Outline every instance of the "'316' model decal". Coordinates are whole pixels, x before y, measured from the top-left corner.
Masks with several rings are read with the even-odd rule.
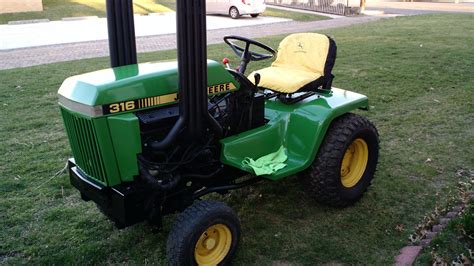
[[[103,105],[103,114],[111,114],[139,109],[171,103],[177,101],[177,93],[168,94],[159,96],[150,97],[127,101]]]
[[[107,104],[102,106],[104,115],[117,113],[129,111],[161,105],[176,102],[178,99],[177,93],[168,94],[157,96],[138,99],[109,104]],[[208,95],[212,95],[229,92],[236,88],[233,83],[225,83],[221,84],[213,85],[207,88]]]

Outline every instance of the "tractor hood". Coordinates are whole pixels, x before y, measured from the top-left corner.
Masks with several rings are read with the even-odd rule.
[[[168,62],[154,62],[130,65],[91,72],[67,78],[61,86],[58,92],[60,105],[69,110],[88,116],[94,117],[116,113],[129,112],[154,107],[161,105],[177,102],[178,82],[177,61]],[[208,94],[212,95],[237,89],[239,85],[222,65],[213,60],[208,60]]]

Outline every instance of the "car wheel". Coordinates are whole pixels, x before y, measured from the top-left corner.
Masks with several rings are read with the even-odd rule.
[[[229,11],[229,15],[232,19],[236,19],[240,17],[240,15],[239,10],[235,7],[231,7]]]
[[[258,17],[260,15],[258,14],[251,14],[251,17],[254,18]]]

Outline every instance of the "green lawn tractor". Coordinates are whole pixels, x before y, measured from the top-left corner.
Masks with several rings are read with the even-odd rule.
[[[82,199],[95,202],[99,209],[121,228],[145,221],[160,227],[164,215],[179,212],[167,240],[167,258],[172,265],[220,265],[228,263],[237,248],[240,232],[239,220],[235,212],[223,202],[201,199],[211,193],[225,194],[232,190],[264,181],[272,182],[297,174],[316,200],[334,206],[347,206],[357,201],[371,183],[378,159],[378,134],[376,128],[365,118],[349,112],[358,109],[368,109],[368,99],[364,95],[331,87],[333,77],[331,73],[336,57],[336,43],[325,35],[313,33],[292,34],[282,41],[277,52],[265,44],[239,36],[227,36],[223,39],[241,59],[239,66],[233,70],[226,60],[223,64],[207,59],[206,46],[205,0],[177,0],[177,61],[155,62],[137,64],[132,4],[131,0],[107,0],[107,12],[111,68],[71,77],[65,80],[58,92],[60,108],[73,156],[68,165],[71,184],[79,190]],[[270,59],[276,57],[271,66],[246,75],[247,65],[254,61]]]

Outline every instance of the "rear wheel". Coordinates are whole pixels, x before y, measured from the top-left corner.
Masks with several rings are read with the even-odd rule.
[[[239,10],[235,7],[231,7],[229,10],[229,15],[232,19],[236,19],[240,17],[240,15]]]
[[[167,256],[171,265],[220,265],[228,263],[236,250],[240,234],[240,224],[236,214],[231,208],[222,202],[207,200],[198,202],[188,208],[178,216],[169,234],[167,242]]]
[[[258,14],[251,14],[251,17],[254,18],[258,17],[260,15]]]
[[[375,127],[367,118],[353,114],[346,114],[334,120],[327,131],[325,139],[321,145],[317,157],[313,163],[301,176],[306,186],[317,201],[334,206],[346,206],[355,203],[362,195],[370,184],[375,172],[378,159],[378,152],[379,146],[378,133]]]

